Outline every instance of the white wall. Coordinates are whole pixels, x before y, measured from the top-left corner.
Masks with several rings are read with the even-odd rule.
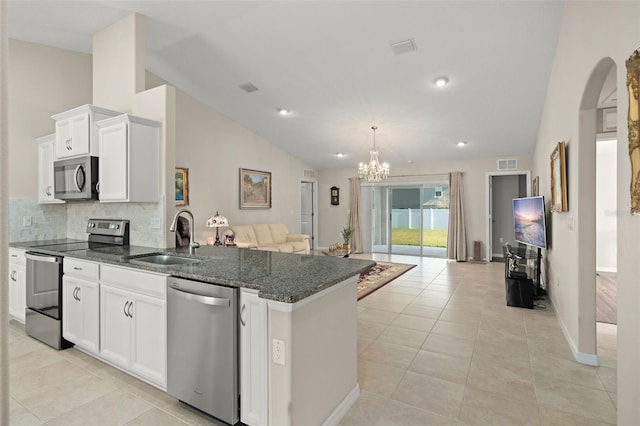
[[[467,241],[468,253],[474,241],[479,240],[484,242],[486,237],[486,223],[485,219],[487,202],[485,185],[487,172],[497,171],[497,157],[488,159],[404,165],[391,164],[392,177],[408,176],[397,180],[411,181],[413,175],[447,174],[453,171],[460,171],[464,173],[463,178],[464,204],[467,229]],[[349,223],[349,177],[357,176],[357,164],[351,168],[336,170],[327,170],[318,172],[319,240],[319,247],[326,247],[330,244],[341,241],[339,234],[340,230]],[[329,200],[329,188],[335,185],[341,189],[340,206],[331,206]],[[517,157],[519,171],[526,171],[530,169],[531,161],[529,157]],[[483,256],[486,256],[486,246],[483,250]],[[367,214],[366,210],[361,214]]]
[[[207,236],[215,236],[215,229],[205,228],[206,220],[218,211],[228,219],[231,226],[252,223],[282,222],[293,233],[300,232],[300,183],[303,177],[303,170],[314,170],[309,166],[221,114],[211,109],[184,92],[177,90],[175,166],[189,168],[189,209],[195,216],[196,240],[202,244],[207,242]],[[272,172],[272,209],[248,210],[239,208],[239,168]]]
[[[597,141],[596,173],[596,271],[617,272],[617,197],[616,184],[617,140],[612,140]]]
[[[569,213],[552,213],[551,249],[547,251],[547,272],[549,279],[549,289],[560,320],[574,349],[581,350],[583,340],[590,344],[595,342],[595,335],[587,336],[580,333],[581,323],[590,322],[595,314],[579,311],[579,300],[591,297],[588,293],[595,292],[580,282],[581,262],[592,256],[595,268],[595,242],[592,255],[581,255],[581,238],[594,240],[594,229],[582,231],[582,235],[570,229],[573,221],[574,229],[581,230],[581,220],[587,222],[595,204],[588,206],[595,193],[588,177],[593,175],[595,164],[595,140],[580,140],[580,109],[586,85],[594,68],[604,58],[611,57],[617,66],[618,118],[617,192],[618,200],[618,383],[617,403],[619,424],[637,424],[640,420],[640,371],[637,367],[640,356],[640,329],[637,306],[640,296],[637,278],[640,274],[640,263],[637,258],[638,246],[640,239],[640,218],[629,214],[630,205],[629,196],[630,172],[626,116],[628,108],[625,61],[640,44],[640,2],[599,1],[595,2],[567,2],[546,98],[533,161],[534,175],[540,175],[540,194],[550,197],[549,180],[549,157],[557,142],[563,140],[568,141],[568,161]],[[580,164],[579,158],[588,157],[586,151],[593,151],[593,164],[590,160]],[[591,186],[592,195],[588,195],[586,186]]]

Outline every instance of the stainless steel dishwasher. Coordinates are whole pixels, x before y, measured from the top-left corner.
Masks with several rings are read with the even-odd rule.
[[[167,308],[167,392],[183,402],[231,424],[236,424],[239,419],[238,325],[238,289],[229,287],[170,277],[168,281]]]

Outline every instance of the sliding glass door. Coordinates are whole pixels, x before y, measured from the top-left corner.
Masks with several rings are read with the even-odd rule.
[[[372,252],[383,253],[435,257],[446,257],[446,247],[448,223],[449,201],[449,194],[448,181],[439,181],[409,186],[392,185],[378,186],[372,187]]]

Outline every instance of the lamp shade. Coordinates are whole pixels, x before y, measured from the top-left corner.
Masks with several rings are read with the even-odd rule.
[[[226,217],[222,216],[217,212],[216,213],[216,214],[208,219],[207,222],[207,227],[215,227],[213,228],[225,227],[229,226],[229,223]]]

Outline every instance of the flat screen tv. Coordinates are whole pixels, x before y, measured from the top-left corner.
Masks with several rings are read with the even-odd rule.
[[[517,198],[513,200],[513,214],[514,220],[515,240],[520,243],[540,248],[547,249],[547,241],[544,196],[536,196],[538,197]]]

